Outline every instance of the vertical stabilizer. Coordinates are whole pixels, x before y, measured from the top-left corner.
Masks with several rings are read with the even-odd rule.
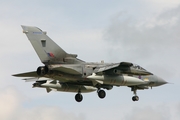
[[[63,63],[64,62],[64,58],[66,58],[68,54],[52,40],[46,35],[46,32],[45,32],[40,29],[36,27],[30,26],[23,26],[22,24],[23,31],[27,36],[29,40],[34,48],[40,59],[42,63],[47,64],[59,63]]]

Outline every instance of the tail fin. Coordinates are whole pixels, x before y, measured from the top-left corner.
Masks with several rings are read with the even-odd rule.
[[[46,34],[46,32],[45,32],[40,29],[36,27],[30,26],[23,26],[22,24],[23,31],[27,36],[29,40],[34,48],[40,59],[42,63],[47,64],[64,63],[65,63],[65,59],[68,57],[78,57],[75,55],[69,54],[67,53],[52,40]]]

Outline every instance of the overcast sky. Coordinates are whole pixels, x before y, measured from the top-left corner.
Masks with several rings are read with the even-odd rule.
[[[50,120],[48,119],[57,120],[63,119],[66,120],[93,120],[91,119],[116,120],[176,120],[180,120],[180,97],[179,93],[180,89],[180,52],[180,0],[128,0],[124,1],[114,0],[62,0],[57,1],[53,0],[33,0],[29,1],[19,0],[15,1],[7,0],[1,0],[0,9],[0,46],[1,53],[0,57],[1,61],[0,69],[1,73],[0,80],[0,119],[5,120]],[[126,87],[115,87],[109,91],[106,90],[107,95],[105,99],[99,99],[96,92],[83,94],[84,99],[81,103],[77,103],[74,99],[75,93],[51,92],[47,94],[45,89],[37,88],[32,88],[32,83],[26,83],[19,78],[12,77],[11,75],[17,73],[32,71],[36,70],[38,66],[42,65],[38,57],[26,36],[22,33],[22,29],[20,25],[36,26],[47,32],[48,36],[50,37],[66,51],[70,53],[78,54],[78,58],[90,62],[99,62],[103,60],[106,62],[118,62],[127,61],[135,63],[150,71],[158,76],[173,84],[168,84],[152,89],[138,91],[138,95],[141,99],[137,102],[132,102],[133,93]]]

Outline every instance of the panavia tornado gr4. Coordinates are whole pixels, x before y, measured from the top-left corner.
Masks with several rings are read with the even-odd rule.
[[[134,95],[132,98],[133,101],[137,101],[140,99],[137,95],[137,90],[142,90],[162,85],[167,83],[166,81],[154,75],[150,72],[146,70],[138,65],[129,62],[111,63],[103,63],[105,62],[98,63],[86,62],[78,59],[76,54],[70,54],[66,52],[52,40],[46,35],[47,33],[36,27],[30,26],[22,26],[23,30],[23,33],[25,33],[35,50],[44,66],[39,66],[36,71],[29,72],[12,75],[18,77],[24,77],[26,81],[34,81],[33,88],[36,87],[45,88],[48,93],[52,91],[72,92],[76,92],[75,99],[77,102],[81,102],[83,99],[82,93],[97,91],[99,98],[104,99],[107,93],[102,89],[111,90],[115,86],[119,87],[120,86],[126,86],[130,88]]]

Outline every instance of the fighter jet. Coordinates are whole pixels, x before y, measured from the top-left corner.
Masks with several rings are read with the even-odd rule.
[[[133,101],[137,101],[140,99],[137,95],[137,90],[142,90],[162,85],[168,83],[161,78],[154,75],[140,66],[130,62],[110,63],[99,62],[101,63],[91,62],[86,62],[78,59],[76,54],[70,54],[66,52],[51,39],[47,36],[47,32],[43,31],[37,27],[29,26],[22,26],[24,34],[25,33],[32,45],[44,66],[39,66],[35,71],[17,74],[12,75],[18,77],[24,77],[26,81],[34,81],[33,87],[45,88],[48,93],[52,91],[72,92],[76,92],[75,99],[77,102],[81,102],[83,99],[82,93],[97,91],[99,98],[103,99],[106,95],[106,91],[102,89],[111,90],[115,86],[119,87],[122,86],[126,86],[131,88],[131,91],[135,94],[132,98]]]

